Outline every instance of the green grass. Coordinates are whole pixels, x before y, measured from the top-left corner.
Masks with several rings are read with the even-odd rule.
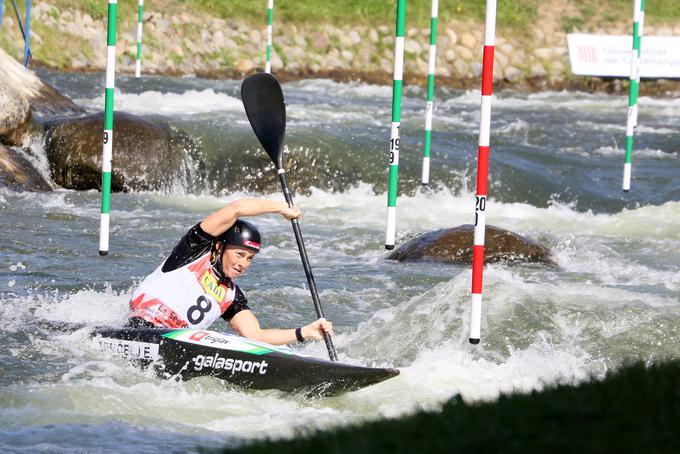
[[[0,45],[5,51],[9,55],[16,58],[19,54],[20,50],[23,49],[23,41],[18,41],[14,40],[6,33],[0,33]]]
[[[274,21],[289,22],[303,24],[325,24],[387,25],[393,28],[395,20],[396,0],[385,1],[351,0],[339,1],[287,0],[274,3]],[[266,19],[266,1],[240,0],[219,1],[209,0],[171,0],[158,5],[159,0],[147,0],[150,8],[167,8],[174,9],[182,6],[192,9],[196,8],[207,11],[220,17],[244,20],[259,27]],[[497,24],[499,28],[521,29],[535,21],[540,0],[498,0],[497,9]],[[588,20],[598,10],[607,12],[609,22],[614,17],[621,19],[632,17],[632,0],[570,0],[580,11],[584,19]],[[439,16],[441,23],[453,19],[472,19],[483,22],[485,14],[485,2],[481,0],[452,0],[439,3]],[[665,23],[676,21],[680,16],[680,0],[653,0],[647,2],[646,9],[648,17],[654,22]],[[428,28],[430,19],[431,0],[408,0],[406,27]]]
[[[273,44],[274,49],[281,60],[284,66],[288,66],[288,57],[285,53],[283,47],[276,44]]]
[[[101,19],[106,17],[108,13],[108,3],[98,0],[83,0],[83,5],[84,11],[88,13],[92,18],[96,20]]]
[[[563,16],[562,18],[563,28],[565,32],[570,33],[574,31],[574,29],[581,29],[586,23],[584,19],[580,16]]]
[[[40,23],[36,22],[32,24],[32,31],[42,38],[42,44],[38,44],[35,40],[31,40],[31,48],[34,58],[47,60],[51,60],[57,68],[62,68],[67,65],[66,53],[63,44],[63,40],[57,31]],[[71,43],[68,50],[75,50],[75,43]],[[80,40],[74,40],[80,44]]]
[[[274,3],[274,21],[280,21],[307,24],[329,23],[336,24],[377,25],[385,24],[394,27],[396,8],[396,1],[343,0],[339,1],[286,0]],[[237,18],[259,25],[266,21],[266,2],[247,0],[216,1],[212,0],[173,0],[165,4],[183,5],[205,10],[224,18]],[[520,2],[513,0],[498,0],[498,21],[500,26],[522,26],[536,18],[536,7],[539,0],[527,0]],[[440,2],[439,17],[443,22],[450,19],[472,19],[483,20],[485,12],[485,2],[477,0],[456,0],[451,2]],[[408,0],[407,5],[407,27],[428,28],[430,19],[431,0]],[[152,5],[156,2],[148,1]]]
[[[680,453],[680,361],[646,367],[642,363],[631,365],[609,375],[602,381],[592,381],[575,386],[554,386],[544,391],[523,395],[502,396],[497,402],[468,405],[457,396],[445,404],[441,412],[422,412],[395,420],[385,420],[313,434],[300,434],[298,438],[286,441],[265,441],[238,449],[222,451],[226,453],[311,453],[443,453],[462,452],[505,453]]]
[[[645,3],[645,13],[646,19],[649,18],[664,23],[678,22],[677,21],[680,17],[680,1],[676,0],[647,0]],[[626,0],[609,0],[612,6],[624,12],[625,17],[630,17],[632,21],[633,11],[633,2]]]
[[[184,59],[184,57],[177,54],[173,52],[173,53],[170,54],[170,58],[173,62],[176,65],[180,64]]]

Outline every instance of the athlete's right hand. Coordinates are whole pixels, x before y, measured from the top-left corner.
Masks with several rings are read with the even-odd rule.
[[[328,321],[324,318],[321,318],[316,321],[309,324],[301,328],[301,333],[304,339],[314,339],[319,340],[323,339],[324,332],[330,335],[334,334],[333,330],[333,326],[332,322]]]

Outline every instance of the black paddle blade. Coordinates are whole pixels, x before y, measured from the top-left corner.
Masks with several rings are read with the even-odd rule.
[[[281,86],[275,77],[267,73],[256,73],[243,80],[241,87],[241,96],[248,119],[258,139],[278,169],[282,168],[282,159],[286,122],[286,116],[285,103]]]

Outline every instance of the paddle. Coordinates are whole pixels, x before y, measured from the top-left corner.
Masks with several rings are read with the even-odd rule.
[[[283,154],[283,145],[286,124],[285,103],[281,87],[276,78],[269,73],[257,73],[246,78],[241,84],[241,96],[247,116],[255,134],[276,167],[286,201],[291,209],[294,205],[285,175],[282,162]],[[297,219],[293,219],[291,222],[317,315],[320,319],[324,317],[314,279]],[[328,351],[331,361],[337,361],[337,355],[330,335],[324,332],[323,335]]]

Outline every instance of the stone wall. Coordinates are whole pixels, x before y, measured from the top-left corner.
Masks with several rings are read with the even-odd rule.
[[[199,75],[246,74],[264,67],[266,39],[263,25],[258,28],[242,22],[186,13],[170,15],[148,9],[144,14],[143,72],[149,74],[195,74]],[[325,25],[299,27],[293,24],[274,23],[273,72],[280,71],[308,76],[323,72],[383,73],[388,81],[393,69],[394,27],[385,25],[376,28]],[[570,77],[566,38],[560,14],[548,7],[539,9],[539,19],[533,29],[519,33],[498,29],[497,35],[494,70],[494,78],[512,84],[537,77],[556,84]],[[89,15],[76,10],[60,10],[48,3],[42,2],[34,6],[32,21],[58,31],[62,39],[73,44],[60,49],[60,55],[45,55],[35,51],[35,58],[47,66],[64,66],[69,69],[103,71],[106,64],[106,19],[95,20]],[[467,20],[439,24],[437,62],[437,77],[477,80],[482,72],[481,55],[483,43],[483,24]],[[405,47],[405,75],[425,77],[428,65],[429,29],[407,28]],[[133,72],[136,53],[136,23],[129,20],[118,27],[117,72]],[[629,34],[630,23],[610,23],[606,30],[580,30],[600,33]],[[647,26],[644,34],[672,35],[680,33],[679,26],[655,29]],[[6,16],[4,29],[15,35],[12,39],[20,41],[18,28],[11,17]],[[33,47],[37,48],[44,39],[32,30]]]

